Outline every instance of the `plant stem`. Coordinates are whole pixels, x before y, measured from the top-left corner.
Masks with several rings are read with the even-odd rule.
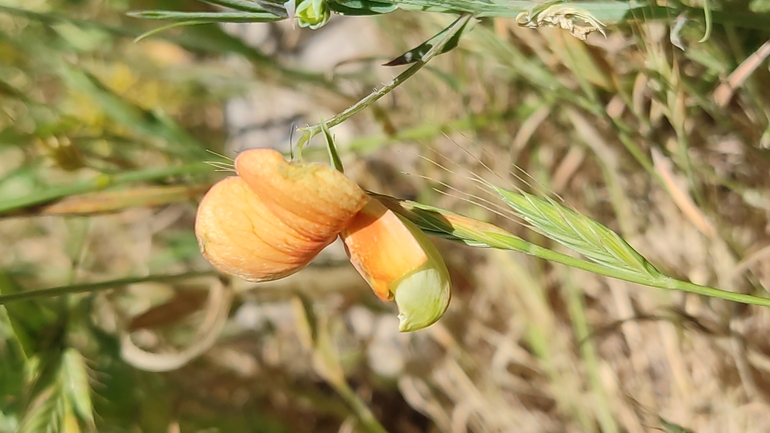
[[[376,418],[369,408],[355,393],[346,382],[343,380],[338,382],[334,381],[331,382],[340,396],[345,400],[352,409],[359,420],[370,433],[389,433]]]
[[[163,282],[217,275],[215,271],[199,271],[197,272],[189,272],[177,274],[166,274],[152,275],[141,277],[130,277],[93,283],[76,284],[45,289],[28,291],[4,295],[0,296],[0,306],[7,303],[33,299],[41,297],[53,297],[67,294],[92,292],[111,289],[120,286],[145,282]]]
[[[432,58],[441,53],[445,45],[465,26],[472,16],[467,13],[455,21],[450,27],[448,32],[424,55],[406,70],[397,76],[389,83],[381,88],[374,91],[367,96],[351,106],[327,120],[321,123],[300,129],[304,132],[296,147],[300,149],[313,137],[322,131],[322,123],[330,129],[338,125],[369,106],[393,90],[415,74],[427,64]]]
[[[38,205],[72,195],[98,191],[117,185],[136,182],[155,180],[178,175],[211,172],[215,168],[204,162],[195,162],[180,166],[125,172],[113,175],[101,174],[91,179],[69,185],[55,186],[14,199],[0,201],[0,216],[13,210]]]
[[[520,252],[554,262],[560,263],[568,266],[601,275],[647,286],[670,290],[675,290],[742,303],[770,307],[770,299],[713,288],[679,280],[665,276],[654,278],[641,274],[633,273],[606,267],[602,265],[573,257],[535,245],[512,235],[503,235],[490,232],[489,237],[498,241],[489,245],[494,248],[512,250]]]

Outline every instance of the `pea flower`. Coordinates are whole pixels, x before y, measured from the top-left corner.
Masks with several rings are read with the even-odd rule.
[[[383,300],[395,300],[399,311],[399,330],[405,332],[422,329],[436,322],[446,312],[451,296],[451,284],[447,268],[439,253],[422,231],[412,223],[395,214],[376,199],[372,199],[356,216],[341,234],[352,263],[372,288],[375,294]]]
[[[216,268],[223,272],[251,281],[271,281],[291,275],[306,266],[323,249],[341,235],[351,261],[378,297],[387,301],[394,300],[399,310],[399,330],[404,332],[417,330],[431,325],[443,315],[451,297],[448,271],[439,253],[419,228],[395,214],[339,172],[326,165],[285,160],[281,154],[271,149],[253,149],[241,153],[235,161],[237,175],[223,179],[210,189],[200,203],[196,217],[195,231],[202,254]]]

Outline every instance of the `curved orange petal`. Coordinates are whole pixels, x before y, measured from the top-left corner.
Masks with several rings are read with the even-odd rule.
[[[369,284],[376,295],[384,300],[392,300],[391,285],[397,280],[426,263],[428,257],[423,249],[399,217],[374,198],[357,214],[348,227],[343,230],[341,234],[352,263]]]
[[[377,296],[384,300],[395,300],[399,311],[399,331],[406,332],[422,329],[436,322],[447,310],[451,297],[451,283],[448,271],[442,257],[426,236],[417,226],[386,208],[379,200],[373,199],[365,206],[341,234],[352,263],[370,285]]]
[[[200,203],[196,217],[195,230],[202,254],[220,271],[252,281],[266,281],[278,279],[296,272],[305,266],[326,246],[334,240],[335,236],[331,236],[324,239],[310,239],[291,227],[287,222],[273,214],[243,180],[237,177],[229,177],[217,183],[209,190]]]
[[[253,149],[242,152],[236,159],[235,164],[237,173],[270,210],[290,227],[309,239],[320,241],[335,236],[347,226],[356,214],[370,199],[360,187],[339,172],[328,166],[315,163],[292,162],[286,161],[280,153],[271,149]]]

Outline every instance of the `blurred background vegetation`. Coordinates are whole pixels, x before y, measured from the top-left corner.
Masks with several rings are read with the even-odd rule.
[[[453,304],[440,323],[417,333],[398,335],[394,308],[378,302],[335,243],[305,271],[278,282],[254,285],[215,274],[199,252],[192,229],[197,199],[221,176],[209,163],[249,147],[273,147],[287,152],[292,129],[338,113],[403,70],[378,66],[423,42],[452,21],[448,15],[401,11],[377,17],[336,17],[318,31],[294,28],[291,23],[206,25],[172,29],[137,42],[133,39],[159,24],[126,16],[128,10],[154,9],[215,11],[213,5],[181,0],[1,0],[0,5],[0,294],[9,295],[50,287],[66,295],[13,302],[0,307],[0,432],[580,432],[770,432],[770,310],[637,286],[508,252],[466,247],[437,239],[454,279]],[[658,268],[672,276],[743,293],[764,293],[770,285],[770,74],[766,60],[770,52],[770,5],[764,0],[709,2],[713,25],[708,35],[701,2],[688,3],[680,15],[648,16],[641,10],[584,42],[557,28],[523,28],[512,18],[486,18],[449,53],[439,57],[379,103],[334,129],[348,174],[367,189],[438,206],[501,225],[531,241],[563,250],[486,204],[469,172],[506,187],[526,172],[535,188],[557,193],[566,204],[614,229]],[[305,156],[324,160],[322,146],[312,146]]]

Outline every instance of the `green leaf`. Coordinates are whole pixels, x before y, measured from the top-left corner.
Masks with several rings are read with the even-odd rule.
[[[146,110],[117,94],[106,86],[96,77],[84,70],[73,67],[62,66],[61,73],[68,85],[77,90],[86,94],[99,104],[107,116],[148,139],[162,138],[166,143],[166,149],[171,153],[185,157],[202,159],[208,156],[204,145],[183,128],[167,116],[160,112]]]
[[[226,7],[234,10],[246,12],[258,13],[269,12],[273,13],[272,9],[267,11],[263,4],[245,0],[198,0],[206,3]],[[283,15],[288,18],[288,16],[283,8]],[[275,14],[280,16],[279,14]]]
[[[674,423],[672,423],[660,416],[658,416],[658,419],[666,433],[695,433],[691,430]]]
[[[320,123],[330,160],[330,164],[337,170],[342,173],[344,173],[344,169],[336,147],[335,140],[328,128],[323,120]]]
[[[334,1],[328,2],[331,10],[342,15],[359,16],[377,15],[391,13],[399,8],[396,4],[377,1],[361,0],[352,0],[346,1]]]
[[[94,426],[93,408],[91,400],[91,389],[89,384],[87,371],[84,359],[78,351],[72,348],[67,348],[63,354],[60,375],[62,384],[65,392],[76,414],[90,425]]]
[[[57,433],[61,431],[66,409],[66,403],[61,392],[61,388],[54,383],[36,397],[28,411],[25,414],[20,424],[18,433]]]
[[[4,307],[0,307],[0,413],[8,416],[18,413],[21,409],[21,398],[24,389],[28,364],[21,341],[17,337],[11,324],[7,312]],[[0,431],[4,431],[1,426]]]
[[[267,12],[189,12],[158,10],[149,10],[147,11],[138,11],[128,12],[127,15],[135,18],[172,21],[193,21],[201,23],[223,23],[228,22],[237,23],[266,22],[282,20],[283,18]]]
[[[33,356],[39,349],[43,334],[55,321],[57,317],[55,312],[34,301],[23,301],[5,307],[6,309],[8,321],[13,331],[14,336],[18,341],[27,357]],[[0,297],[10,295],[19,294],[25,291],[13,278],[4,273],[0,272]]]
[[[454,22],[419,46],[384,64],[384,66],[398,66],[417,62],[422,60],[425,55],[439,42],[444,38],[446,34],[450,31],[461,18],[457,18]],[[448,40],[438,54],[443,54],[457,47],[460,38],[474,27],[476,21],[468,20],[458,31]]]
[[[133,171],[126,171],[112,176],[103,174],[74,184],[51,186],[20,197],[14,197],[6,199],[0,199],[0,215],[9,213],[15,210],[31,206],[47,203],[68,196],[104,190],[110,187],[136,182],[145,182],[169,178],[175,176],[212,172],[214,168],[202,161],[196,161],[185,165]],[[0,294],[4,294],[2,275],[0,275]]]
[[[208,24],[207,22],[201,21],[182,21],[159,27],[137,36],[134,40],[135,43],[142,41],[142,40],[174,28],[185,27],[199,25]]]

